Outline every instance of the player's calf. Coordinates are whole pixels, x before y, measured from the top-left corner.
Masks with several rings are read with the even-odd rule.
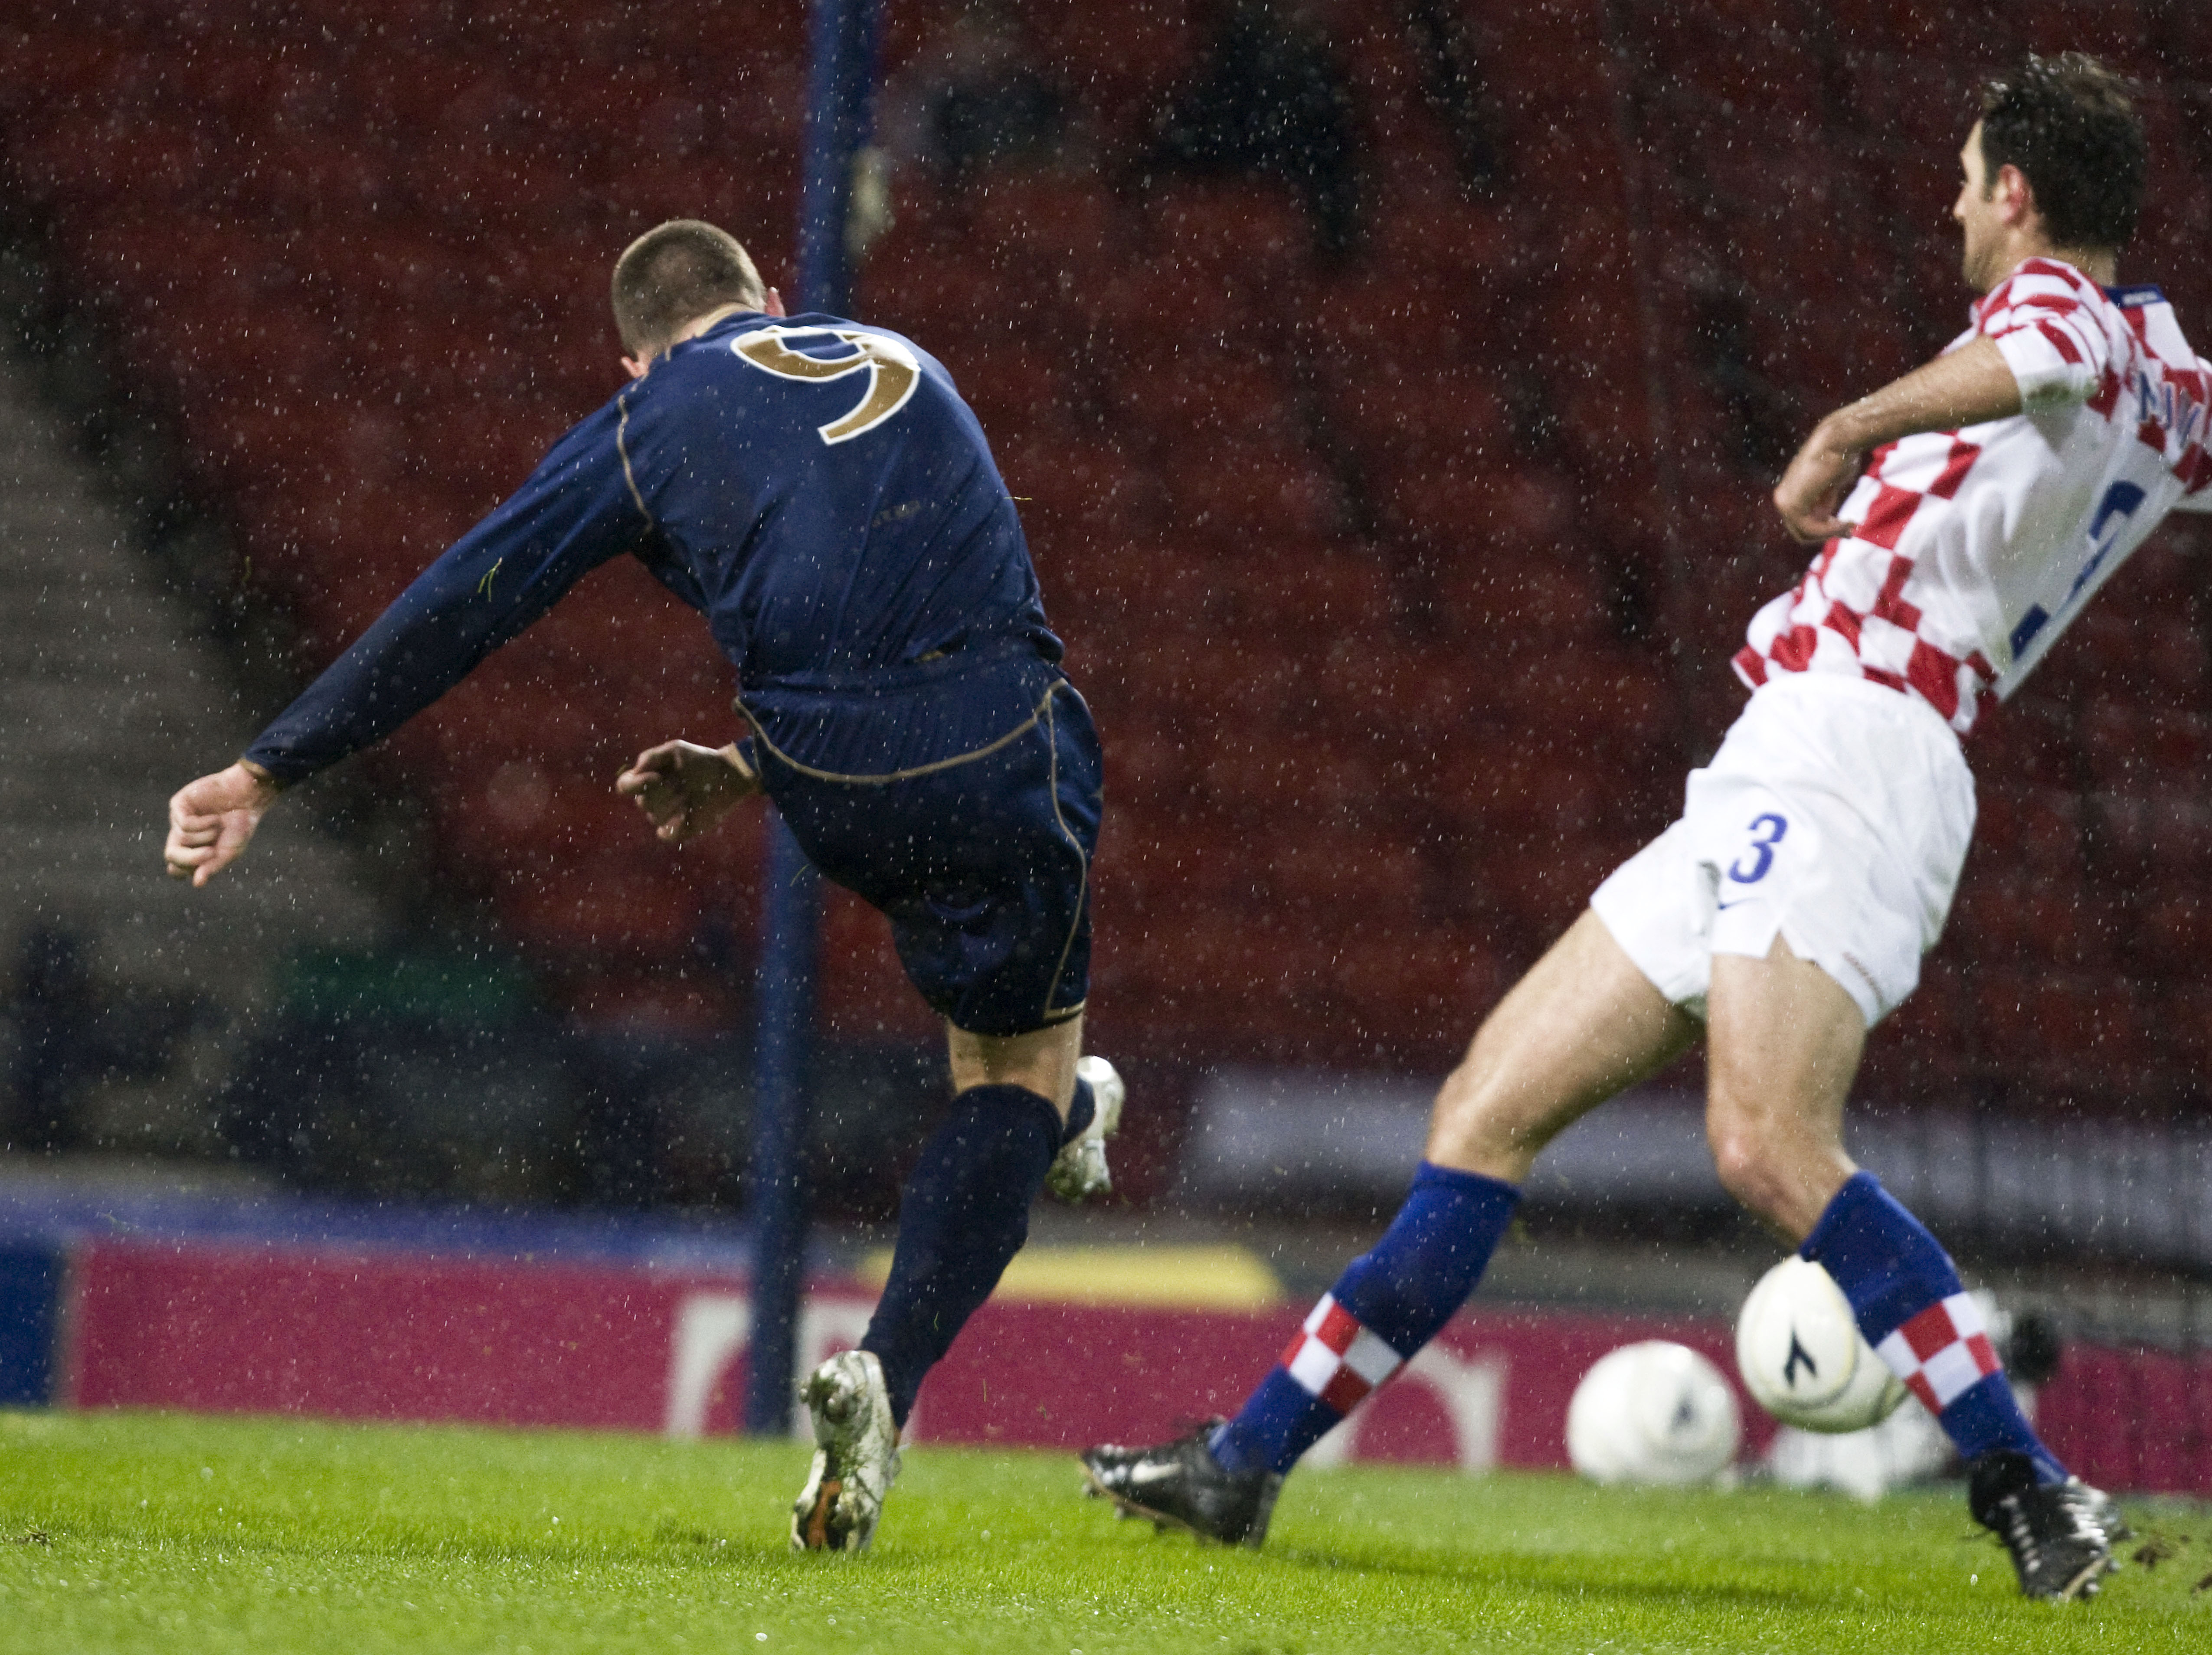
[[[1848,1299],[1861,1333],[1903,1384],[1929,1409],[1969,1464],[1998,1452],[2017,1456],[2033,1466],[2040,1486],[2057,1488],[2068,1482],[2069,1472],[2037,1436],[2010,1388],[1978,1305],[1965,1291],[1954,1263],[1932,1235],[1869,1174],[1862,1171],[1845,1181],[1805,1240],[1800,1252],[1825,1267]]]
[[[2004,1541],[2026,1595],[2059,1601],[2094,1594],[2100,1575],[2112,1567],[2112,1544],[2129,1530],[2111,1499],[2070,1475],[2039,1439],[2017,1403],[1975,1300],[1964,1291],[1952,1262],[1929,1233],[1869,1175],[1860,1171],[1845,1182],[1805,1241],[1802,1253],[1826,1268],[1848,1298],[1861,1332],[1903,1383],[1936,1417],[1970,1467],[1969,1506],[1974,1518]]]
[[[973,1312],[984,1303],[1027,1237],[1030,1212],[1061,1144],[1062,1121],[1048,1099],[1016,1085],[970,1086],[956,1098],[951,1113],[925,1143],[905,1184],[890,1275],[860,1345],[880,1362],[895,1423],[903,1426],[927,1373],[944,1356]]]
[[[1227,1544],[1259,1545],[1284,1476],[1310,1447],[1440,1330],[1471,1293],[1519,1201],[1518,1190],[1497,1179],[1423,1163],[1394,1224],[1372,1250],[1351,1263],[1233,1420],[1214,1421],[1170,1443],[1143,1448],[1097,1446],[1082,1456],[1090,1494],[1113,1500],[1122,1515],[1139,1515]]]

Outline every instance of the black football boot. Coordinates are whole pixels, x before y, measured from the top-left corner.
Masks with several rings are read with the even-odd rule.
[[[1969,1506],[1975,1521],[1997,1534],[2009,1552],[2024,1595],[2057,1603],[2094,1595],[2112,1562],[2110,1541],[2083,1495],[2088,1486],[2039,1484],[2032,1461],[2024,1454],[1999,1451],[1979,1456],[1969,1467]]]
[[[1090,1497],[1113,1500],[1119,1515],[1148,1518],[1160,1529],[1171,1524],[1224,1545],[1261,1546],[1284,1477],[1273,1472],[1231,1473],[1220,1466],[1208,1449],[1207,1438],[1221,1421],[1216,1418],[1169,1443],[1144,1449],[1102,1445],[1082,1454]]]

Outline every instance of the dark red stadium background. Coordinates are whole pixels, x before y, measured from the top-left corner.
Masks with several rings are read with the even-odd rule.
[[[1973,81],[2029,47],[2095,49],[2147,77],[2154,159],[2148,216],[2125,275],[2167,282],[2184,317],[2212,329],[2203,251],[2211,167],[2211,21],[2188,4],[1574,1],[1466,9],[1496,167],[1474,186],[1404,4],[1343,0],[1317,9],[1346,74],[1360,160],[1360,246],[1326,254],[1286,186],[1148,172],[1150,124],[1197,63],[1200,8],[1035,4],[1021,9],[1083,136],[1053,163],[989,169],[957,192],[909,175],[861,280],[861,310],[939,354],[981,413],[1030,532],[1050,608],[1107,735],[1112,812],[1097,879],[1097,1044],[1157,1062],[1226,1058],[1438,1068],[1503,982],[1570,918],[1600,875],[1662,825],[1740,697],[1725,665],[1747,616],[1801,566],[1763,502],[1779,460],[1819,411],[1936,349],[1964,316],[1948,209]],[[618,380],[605,277],[629,235],[678,213],[726,222],[787,282],[805,52],[799,6],[87,1],[0,23],[0,137],[10,193],[120,348],[130,403],[176,423],[196,484],[235,530],[228,590],[296,624],[295,675],[319,665]],[[2206,783],[2212,751],[2200,532],[2170,527],[1974,742],[1984,823],[1952,930],[1921,991],[1873,1050],[1863,1090],[1898,1102],[2169,1116],[2202,1107],[2212,1043]],[[627,567],[608,572],[369,763],[428,806],[441,880],[484,898],[576,1015],[726,1027],[744,978],[675,967],[708,917],[747,936],[757,905],[750,827],[670,855],[607,787],[623,758],[664,735],[727,736],[726,674],[696,622]],[[832,896],[822,1019],[836,1038],[927,1039],[872,914]],[[926,70],[959,8],[892,0],[888,73]]]

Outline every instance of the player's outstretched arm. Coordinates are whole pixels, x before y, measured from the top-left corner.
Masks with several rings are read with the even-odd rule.
[[[1786,528],[1800,542],[1816,543],[1851,532],[1855,526],[1837,515],[1869,451],[1885,442],[1922,432],[1952,429],[2020,414],[2023,405],[2019,382],[1996,344],[1984,337],[1936,359],[1823,418],[1794,458],[1771,497]]]
[[[191,879],[195,887],[201,886],[243,853],[268,809],[275,803],[282,789],[264,769],[242,759],[222,770],[197,779],[174,794],[169,802],[169,828],[163,853],[169,877]]]
[[[616,791],[636,800],[653,826],[658,837],[668,843],[679,843],[712,829],[734,806],[761,790],[759,777],[734,743],[719,750],[676,739],[647,750],[616,779]]]

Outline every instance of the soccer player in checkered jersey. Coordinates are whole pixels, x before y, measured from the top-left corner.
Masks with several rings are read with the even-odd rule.
[[[2172,508],[2212,506],[2205,427],[2212,380],[2155,288],[2112,285],[2136,216],[2146,160],[2141,126],[2118,80],[2092,59],[2069,53],[1989,87],[1960,155],[1964,277],[1980,293],[1968,330],[1933,362],[1820,422],[1773,496],[1789,532],[1822,548],[1799,587],[1759,612],[1735,666],[1753,694],[1711,764],[1689,776],[1683,817],[1601,885],[1583,916],[1492,1012],[1437,1098],[1425,1158],[1388,1233],[1348,1268],[1236,1417],[1160,1448],[1096,1448],[1084,1457],[1093,1493],[1226,1542],[1258,1543],[1282,1478],[1304,1451],[1436,1335],[1477,1285],[1538,1151],[1570,1123],[1705,1037],[1709,1061],[1708,1137],[1725,1186],[1838,1281],[1866,1337],[1941,1421],[1970,1467],[1970,1508],[2008,1545],[2024,1591],[2051,1599],[2093,1592],[2125,1524],[2109,1500],[2068,1475],[2022,1415],[1951,1260],[1926,1229],[1844,1153],[1841,1115],[1869,1029],[1908,995],[1948,910],[1976,812],[1960,741],[1990,699],[2008,694],[2105,580]]]

